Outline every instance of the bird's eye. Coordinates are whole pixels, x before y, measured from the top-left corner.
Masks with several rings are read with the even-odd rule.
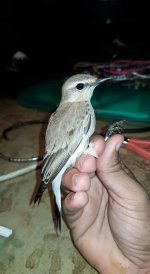
[[[82,90],[84,88],[84,84],[82,83],[79,83],[79,85],[78,83],[76,87],[78,90]]]

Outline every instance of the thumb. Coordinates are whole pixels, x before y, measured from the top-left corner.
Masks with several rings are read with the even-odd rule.
[[[103,153],[99,158],[97,162],[97,175],[102,182],[110,193],[114,193],[118,195],[124,197],[126,194],[128,199],[134,195],[135,197],[136,193],[134,192],[139,192],[142,188],[139,183],[134,179],[136,178],[131,177],[123,167],[120,160],[119,154],[119,150],[124,140],[123,136],[118,134],[117,134],[108,139],[106,143],[105,149]]]

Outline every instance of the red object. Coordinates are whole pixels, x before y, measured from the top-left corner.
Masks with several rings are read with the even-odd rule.
[[[133,138],[125,138],[124,144],[125,143],[128,149],[134,152],[143,158],[148,159],[146,160],[150,160],[150,140],[135,139]]]

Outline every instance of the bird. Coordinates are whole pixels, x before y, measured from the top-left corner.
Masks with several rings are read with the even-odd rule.
[[[98,79],[96,76],[90,74],[82,73],[80,74],[75,74],[66,79],[61,88],[61,97],[60,102],[57,108],[50,116],[46,130],[45,137],[45,155],[44,153],[41,172],[42,178],[37,192],[34,199],[34,203],[40,203],[43,193],[48,187],[52,187],[52,192],[54,196],[56,223],[56,230],[58,234],[61,232],[61,183],[62,177],[66,170],[74,166],[77,159],[83,154],[97,156],[97,155],[90,141],[90,138],[94,133],[96,125],[96,118],[93,106],[92,107],[91,100],[92,96],[95,89],[99,84],[109,79],[109,78]]]

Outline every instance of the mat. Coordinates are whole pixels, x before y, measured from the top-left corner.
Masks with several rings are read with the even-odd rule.
[[[97,119],[103,119],[108,118],[116,120],[119,119],[124,119],[134,121],[150,122],[150,89],[137,89],[121,86],[102,86],[98,86],[95,90],[91,101],[94,108]],[[30,86],[21,91],[16,101],[23,106],[30,108],[35,108],[42,111],[51,112],[55,111],[59,104],[61,96],[61,89],[63,82],[62,80],[51,80],[43,82],[36,85]]]

